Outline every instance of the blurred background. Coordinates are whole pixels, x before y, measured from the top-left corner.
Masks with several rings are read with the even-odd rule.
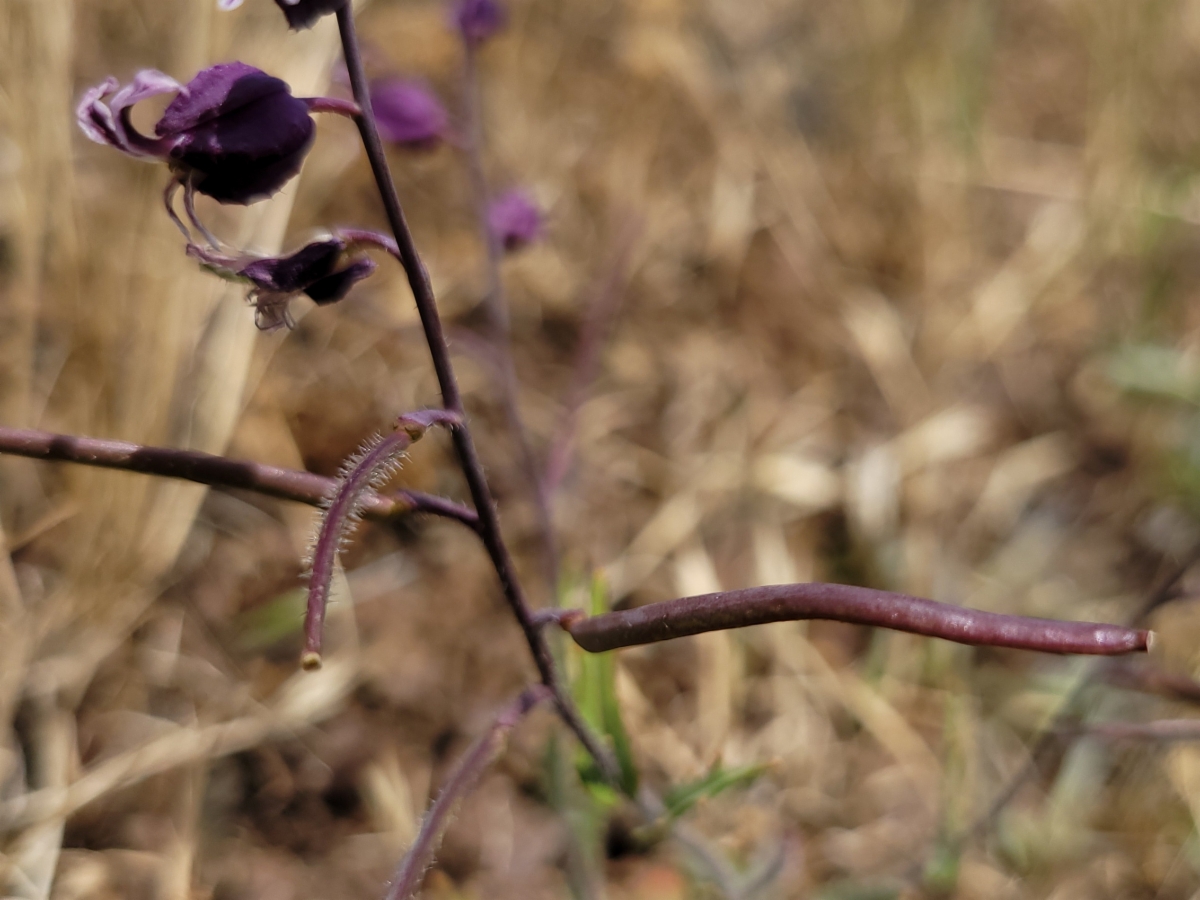
[[[590,315],[620,301],[576,425],[576,452],[554,500],[565,604],[582,605],[595,576],[619,605],[762,583],[828,579],[904,591],[994,611],[1124,622],[1200,542],[1200,1],[759,0],[509,1],[510,27],[481,53],[488,175],[496,188],[525,187],[547,212],[545,238],[504,262],[527,439],[540,460],[562,426]],[[337,585],[325,669],[297,673],[303,562],[315,512],[262,497],[118,473],[0,458],[0,888],[12,898],[376,898],[450,765],[534,671],[475,536],[451,522],[423,518],[361,527]],[[1193,705],[1132,689],[1200,670],[1199,568],[1152,618],[1160,639],[1150,659],[1117,670],[1063,658],[984,650],[830,623],[788,623],[622,651],[601,667],[569,655],[573,675],[615,698],[645,785],[678,802],[674,837],[648,841],[620,804],[579,782],[570,745],[544,711],[524,724],[453,826],[425,891],[428,898],[593,898],[1192,897],[1200,887],[1200,750],[1193,744],[1061,736],[1003,808],[988,814],[1065,704],[1073,726],[1194,716]],[[218,452],[327,474],[398,413],[439,400],[409,290],[389,263],[337,307],[296,307],[296,330],[258,333],[241,289],[197,270],[160,206],[167,172],[89,143],[75,130],[73,107],[87,85],[154,66],[184,81],[210,63],[239,58],[285,78],[299,95],[341,90],[334,23],[293,35],[268,0],[222,14],[213,0],[0,0],[0,423]],[[452,142],[426,152],[391,151],[400,191],[450,326],[472,421],[530,594],[550,605],[537,512],[480,334],[486,277],[463,153]],[[353,125],[325,117],[302,176],[271,202],[236,210],[201,203],[201,217],[236,246],[271,253],[334,225],[384,225]],[[372,0],[359,18],[372,75],[417,78],[437,92],[461,128],[461,50],[440,2]],[[420,442],[394,484],[467,498],[444,437]]]

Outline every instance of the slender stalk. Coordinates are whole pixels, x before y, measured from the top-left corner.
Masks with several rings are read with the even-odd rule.
[[[501,401],[511,439],[515,443],[521,469],[535,502],[541,536],[547,586],[552,594],[557,590],[559,580],[558,553],[550,495],[539,474],[539,466],[521,416],[519,402],[519,384],[512,352],[511,315],[504,289],[501,268],[504,248],[489,224],[490,189],[483,164],[483,133],[481,86],[478,71],[478,44],[464,35],[463,103],[466,126],[465,149],[480,236],[486,248],[486,291],[484,305],[490,321],[490,338],[498,370]]]
[[[360,114],[361,110],[356,103],[339,98],[325,97],[313,97],[309,98],[302,98],[304,103],[308,106],[309,111],[315,113],[326,113],[338,115],[352,119]]]
[[[587,618],[567,618],[561,622],[576,643],[589,652],[599,652],[707,632],[780,621],[804,619],[826,619],[882,627],[964,643],[1062,653],[1113,655],[1147,650],[1152,632],[1115,625],[1062,621],[987,613],[916,597],[855,586],[819,583],[805,583],[759,587],[676,599]]]
[[[324,621],[336,560],[353,526],[357,521],[361,500],[373,487],[379,473],[389,472],[389,466],[410,446],[411,440],[405,432],[397,430],[366,450],[361,459],[347,471],[324,514],[312,554],[305,624],[305,644],[301,659],[302,669],[313,670],[320,668]]]
[[[1145,693],[1155,694],[1175,701],[1193,704],[1200,704],[1200,682],[1185,675],[1164,671],[1148,665],[1133,665],[1126,662],[1114,662],[1101,670],[1100,675],[1108,684]]]
[[[317,474],[228,458],[196,451],[143,445],[127,442],[0,426],[0,453],[180,479],[213,486],[242,489],[269,496],[319,507],[336,491],[338,480]],[[423,512],[457,520],[473,530],[477,528],[478,518],[473,510],[444,498],[415,491],[402,490],[388,496],[371,492],[362,498],[362,515],[369,519],[386,520],[414,512]]]
[[[633,224],[625,226],[610,260],[605,267],[605,276],[595,287],[588,303],[575,356],[575,366],[564,409],[550,447],[541,481],[541,489],[548,507],[552,507],[553,498],[569,469],[574,451],[579,411],[587,398],[597,374],[601,353],[620,306],[631,251],[639,229]]]
[[[1125,740],[1136,740],[1156,742],[1195,741],[1200,739],[1200,719],[1167,719],[1141,723],[1115,722],[1089,723],[1065,730],[1067,735],[1071,737],[1088,736],[1110,741]]]
[[[446,409],[462,414],[463,405],[428,273],[420,259],[397,194],[371,106],[369,89],[350,4],[338,8],[337,21],[353,95],[363,112],[356,120],[386,215],[397,244],[397,254],[404,269],[412,291]],[[619,784],[619,768],[614,758],[588,728],[564,690],[549,647],[534,619],[515,571],[515,566],[503,539],[496,507],[470,432],[465,422],[452,429],[453,442],[479,518],[478,531],[496,570],[505,597],[524,634],[543,682],[552,689],[561,716],[595,760],[609,781]]]
[[[389,887],[385,900],[408,900],[418,893],[425,873],[432,864],[445,832],[460,801],[476,784],[483,773],[503,752],[509,733],[537,704],[553,696],[552,691],[543,684],[527,689],[497,716],[487,731],[472,746],[460,761],[423,819],[419,833],[401,863]]]
[[[951,844],[958,847],[989,832],[993,824],[1007,805],[1038,770],[1040,765],[1070,719],[1077,715],[1079,702],[1084,693],[1094,682],[1098,669],[1093,665],[1066,696],[1053,720],[1035,741],[1029,753],[1027,761],[993,800],[985,812],[979,815]],[[1200,560],[1200,545],[1196,545],[1182,563],[1172,569],[1128,620],[1132,626],[1141,623],[1152,612],[1171,599],[1178,584],[1190,568]]]
[[[308,671],[320,668],[324,618],[337,556],[341,552],[361,514],[362,501],[372,489],[382,484],[393,473],[404,453],[432,424],[453,425],[462,420],[457,414],[443,410],[424,410],[400,416],[392,432],[370,442],[346,464],[336,491],[329,500],[312,553],[305,625],[305,646],[301,659],[301,666]]]

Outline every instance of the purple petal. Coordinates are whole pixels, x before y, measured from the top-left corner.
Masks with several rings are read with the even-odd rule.
[[[342,241],[333,238],[310,243],[288,256],[257,259],[242,267],[237,273],[252,281],[258,289],[275,293],[294,294],[307,290],[313,283],[318,282],[332,273],[345,247]]]
[[[120,88],[116,79],[111,77],[85,93],[77,108],[77,122],[87,137],[96,142],[106,144],[138,157],[162,156],[162,149],[154,141],[138,133],[129,123],[128,112],[133,105],[144,99],[164,93],[179,92],[182,97],[188,89],[158,70],[142,70],[136,74],[133,81]]]
[[[154,129],[161,138],[193,129],[215,118],[232,112],[243,106],[276,94],[290,95],[290,90],[285,82],[244,63],[237,61],[215,65],[201,71],[189,81],[178,97],[170,103]]]
[[[479,44],[486,40],[502,29],[506,23],[506,15],[504,10],[496,0],[460,0],[453,8],[452,16],[453,22],[464,38],[470,43]]]
[[[237,62],[214,66],[199,73],[187,86],[187,91],[170,104],[155,130],[170,146],[170,156],[178,170],[187,175],[194,189],[221,202],[244,204],[272,195],[297,172],[316,132],[306,103],[292,96],[286,83],[243,63]]]
[[[489,204],[488,215],[488,224],[493,237],[503,245],[506,250],[515,250],[537,239],[542,230],[542,215],[536,204],[522,190],[512,190],[498,197]]]
[[[104,82],[86,91],[78,104],[76,114],[78,125],[87,137],[97,143],[106,144],[124,149],[116,121],[110,109],[101,101],[104,96],[113,92],[118,88],[118,81],[110,76]]]
[[[431,146],[439,141],[446,130],[448,119],[447,113],[436,96],[420,83],[393,78],[378,80],[372,83],[370,90],[372,108],[375,114],[381,136],[389,142],[413,146]]]
[[[353,285],[371,275],[376,270],[376,263],[367,257],[352,262],[344,268],[314,282],[305,289],[305,293],[318,304],[323,305],[339,301],[345,297]]]

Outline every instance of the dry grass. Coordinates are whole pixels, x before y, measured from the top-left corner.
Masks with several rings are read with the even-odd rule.
[[[506,263],[525,416],[538,449],[551,440],[564,405],[584,303],[630,228],[638,234],[620,319],[580,422],[579,455],[556,508],[566,565],[604,570],[622,602],[796,579],[850,580],[1000,611],[1119,621],[1196,540],[1198,298],[1200,4],[1196,0],[918,3],[649,0],[594,4],[522,1],[485,58],[489,172],[497,185],[527,184],[550,211],[549,239]],[[129,475],[0,459],[0,640],[0,888],[10,897],[374,898],[446,767],[533,670],[473,536],[444,522],[365,528],[347,562],[346,601],[331,610],[330,666],[318,676],[296,674],[295,588],[312,512],[276,502]],[[437,399],[402,275],[387,269],[340,306],[308,313],[292,334],[258,335],[239,292],[191,267],[158,204],[164,173],[84,142],[70,118],[82,86],[150,64],[183,78],[209,62],[238,57],[282,75],[302,94],[323,90],[337,53],[331,23],[291,36],[267,0],[221,15],[210,0],[0,0],[0,420],[15,424],[223,452],[326,472],[396,413]],[[919,896],[920,870],[1000,792],[1084,669],[1076,663],[818,624],[770,626],[620,653],[617,686],[646,780],[665,789],[711,767],[774,760],[758,783],[703,803],[688,820],[740,868],[783,860],[764,897]],[[1200,749],[1078,741],[1058,754],[960,859],[956,897],[1192,897],[1200,886]],[[519,733],[505,762],[469,802],[427,887],[429,897],[565,897],[566,826],[537,792],[550,719],[542,715]],[[463,159],[447,148],[394,158],[402,194],[449,321],[476,326],[483,280]],[[262,207],[203,213],[242,244],[269,251],[323,225],[381,223],[352,127],[327,121],[300,183]],[[460,58],[439,3],[373,0],[361,19],[375,71],[422,76],[454,103]],[[532,594],[545,603],[536,524],[488,367],[460,340],[458,362],[480,441]],[[608,861],[606,895],[614,900],[704,896],[684,857],[667,845]],[[1195,605],[1181,600],[1157,614],[1160,666],[1197,673]],[[399,480],[418,489],[465,495],[443,441],[420,443]],[[1187,708],[1098,685],[1084,696],[1092,719],[1189,715]],[[1170,402],[1121,393],[1153,380]]]

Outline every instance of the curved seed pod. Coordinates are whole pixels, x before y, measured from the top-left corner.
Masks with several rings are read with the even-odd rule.
[[[422,436],[427,428],[436,424],[454,425],[461,420],[457,415],[445,410],[426,410],[401,416],[394,431],[387,435],[373,438],[343,464],[336,489],[326,505],[310,557],[308,601],[305,622],[305,648],[301,658],[302,668],[313,671],[320,667],[323,626],[335,561],[349,539],[362,513],[365,500],[396,472],[408,447]]]
[[[422,821],[419,833],[401,862],[385,896],[385,900],[410,900],[418,893],[425,873],[432,864],[446,829],[452,823],[457,805],[474,787],[483,773],[504,751],[509,733],[536,705],[553,697],[553,692],[545,685],[536,685],[527,689],[498,714],[487,731],[478,739],[461,759]]]
[[[840,584],[805,583],[759,587],[683,598],[566,622],[564,627],[579,646],[592,653],[708,632],[786,620],[825,619],[889,628],[962,643],[1062,653],[1113,655],[1148,650],[1153,633],[1116,625],[1052,620],[990,613],[897,593]]]

